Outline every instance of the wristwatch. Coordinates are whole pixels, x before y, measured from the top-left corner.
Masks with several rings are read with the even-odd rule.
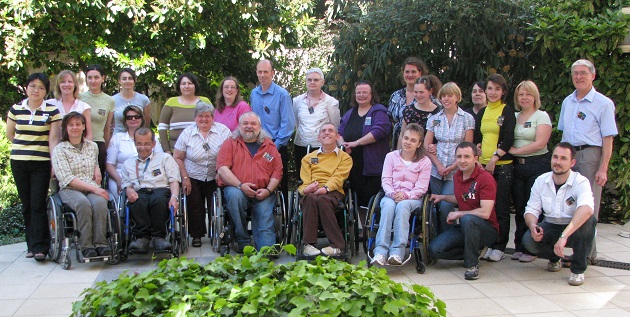
[[[500,160],[501,156],[502,155],[499,155],[498,151],[495,151],[494,154],[494,156],[497,156]]]
[[[327,192],[330,192],[330,190],[328,186],[324,185],[323,188],[325,188]]]

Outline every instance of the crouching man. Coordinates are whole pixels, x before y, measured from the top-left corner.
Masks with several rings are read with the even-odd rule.
[[[584,281],[584,273],[587,267],[587,257],[591,249],[595,235],[596,220],[594,216],[594,199],[588,179],[579,173],[570,169],[576,164],[575,155],[575,148],[567,142],[561,142],[554,149],[551,162],[552,172],[545,173],[537,178],[532,188],[530,197],[525,212],[525,222],[529,229],[523,237],[523,244],[532,253],[550,258],[546,270],[553,272],[561,271],[560,259],[564,257],[564,247],[573,247],[573,254],[570,268],[571,274],[568,283],[574,286],[582,285]],[[545,215],[542,222],[538,223],[541,213]]]

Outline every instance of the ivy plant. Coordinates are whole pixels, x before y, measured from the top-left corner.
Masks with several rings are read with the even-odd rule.
[[[319,257],[312,262],[300,261],[277,265],[265,257],[272,250],[264,249],[257,254],[251,247],[246,247],[244,255],[221,257],[204,266],[192,260],[175,258],[162,261],[155,270],[137,274],[123,274],[117,279],[110,282],[101,282],[83,292],[84,299],[73,304],[73,316],[243,316],[247,315],[268,316],[446,316],[445,304],[434,296],[428,288],[420,285],[404,285],[390,280],[385,269],[367,268],[363,262],[357,266],[325,257]],[[287,245],[283,250],[295,254],[295,246]]]

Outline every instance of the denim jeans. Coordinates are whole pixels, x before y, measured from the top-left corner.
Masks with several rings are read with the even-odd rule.
[[[224,195],[228,211],[231,219],[234,225],[236,242],[240,245],[245,245],[250,243],[251,239],[246,229],[246,210],[251,207],[252,214],[251,221],[252,232],[255,245],[258,250],[265,246],[273,246],[276,242],[274,228],[274,216],[273,212],[276,201],[276,195],[272,193],[269,197],[261,201],[248,197],[238,188],[231,186],[224,187]]]
[[[594,240],[597,221],[594,216],[592,216],[567,239],[566,247],[573,248],[573,254],[570,269],[572,273],[580,274],[584,273],[587,267],[587,257],[591,250]],[[544,221],[538,224],[543,230],[543,239],[539,242],[534,241],[528,229],[523,237],[523,244],[531,253],[547,258],[552,262],[557,262],[561,258],[554,253],[554,246],[560,237],[567,225],[561,225],[548,223]]]
[[[497,241],[490,248],[504,251],[509,240],[510,224],[511,220],[510,215],[510,209],[511,203],[510,199],[513,177],[513,164],[509,164],[505,165],[496,165],[493,175],[497,185],[497,189],[495,205],[496,214],[499,225],[499,235]]]
[[[73,210],[74,210],[77,216],[78,228],[80,235],[80,245],[82,249],[88,248],[109,246],[106,237],[107,227],[108,201],[101,196],[92,193],[84,194],[83,192],[68,188],[64,188],[59,193],[61,200]]]
[[[430,256],[437,259],[458,260],[464,259],[464,266],[468,268],[479,264],[479,251],[485,246],[489,246],[497,240],[497,231],[488,221],[477,216],[471,215],[465,215],[460,218],[460,226],[456,225],[452,228],[437,236],[434,240],[430,241],[428,251]]]
[[[374,254],[381,254],[387,256],[397,255],[404,259],[405,251],[409,238],[409,229],[410,225],[409,221],[411,213],[416,209],[421,207],[421,200],[404,200],[397,203],[392,199],[388,197],[383,197],[380,203],[381,211],[380,216],[379,227],[376,238]],[[392,230],[394,235],[393,240],[390,245]]]
[[[449,213],[454,210],[454,205],[449,202],[443,200],[438,203],[437,207],[438,213],[438,234],[452,228],[452,225],[447,223],[446,219],[447,219]],[[430,179],[430,188],[432,194],[448,195],[452,195],[454,192],[454,180],[443,180],[432,176]]]
[[[525,158],[525,164],[519,164],[518,159],[515,159],[513,184],[512,189],[512,193],[515,209],[515,223],[516,225],[514,243],[515,243],[515,252],[520,252],[529,253],[522,243],[522,237],[528,229],[525,223],[524,218],[525,208],[530,197],[531,189],[537,177],[551,170],[550,166],[551,154],[547,153],[535,158]],[[533,161],[526,161],[530,159]]]
[[[51,173],[51,161],[33,161],[11,160],[11,167],[19,198],[22,204],[22,213],[24,220],[26,230],[25,234],[28,251],[47,254],[50,247],[50,235],[48,227],[47,208],[47,198]]]

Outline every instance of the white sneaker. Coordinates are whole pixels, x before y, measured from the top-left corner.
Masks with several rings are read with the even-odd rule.
[[[391,265],[401,265],[403,261],[401,257],[397,255],[391,255],[388,259],[388,263]]]
[[[485,253],[479,258],[483,260],[488,260],[490,256],[492,253],[493,249],[489,248],[487,248]]]
[[[376,264],[382,266],[384,266],[386,263],[386,259],[385,255],[381,254],[376,254],[372,259],[371,263],[372,265]]]
[[[489,255],[488,260],[489,261],[494,262],[498,262],[502,260],[504,255],[504,252],[496,249],[493,249],[491,254]]]
[[[322,249],[321,252],[328,256],[338,256],[342,254],[343,252],[341,249],[335,248],[329,246]]]
[[[321,251],[312,245],[310,244],[305,244],[303,247],[303,254],[306,256],[316,256],[321,254]]]
[[[584,274],[581,274],[571,273],[568,283],[573,286],[578,286],[583,284],[584,280]]]

